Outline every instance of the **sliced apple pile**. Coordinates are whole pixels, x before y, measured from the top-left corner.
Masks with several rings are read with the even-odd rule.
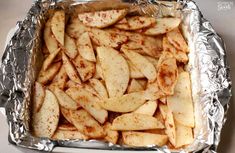
[[[189,145],[194,141],[193,129],[195,125],[194,112],[191,88],[190,74],[185,70],[185,66],[189,60],[188,55],[189,49],[186,40],[181,32],[181,18],[157,18],[130,13],[128,9],[111,9],[89,12],[83,12],[70,16],[62,10],[55,11],[50,18],[46,21],[43,33],[44,44],[41,50],[44,58],[42,65],[33,88],[32,113],[32,131],[35,136],[40,137],[46,137],[56,140],[88,140],[93,139],[120,145],[127,145],[135,147],[143,147],[151,145],[162,146],[167,145],[172,148],[176,149],[180,149]]]

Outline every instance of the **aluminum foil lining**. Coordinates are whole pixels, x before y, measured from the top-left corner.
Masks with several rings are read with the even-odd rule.
[[[41,48],[42,40],[41,31],[50,11],[57,9],[64,9],[68,12],[79,11],[79,10],[113,8],[121,5],[130,7],[130,11],[146,14],[157,17],[168,16],[180,16],[183,18],[182,29],[190,47],[188,70],[191,74],[192,90],[195,114],[194,143],[185,148],[173,151],[181,153],[186,152],[215,152],[219,142],[221,130],[226,120],[226,114],[229,106],[229,102],[231,95],[231,80],[229,74],[229,70],[226,59],[225,47],[223,41],[220,37],[214,30],[209,22],[203,18],[201,13],[196,5],[193,1],[181,0],[177,2],[163,2],[151,0],[136,0],[119,2],[113,1],[111,3],[106,0],[96,1],[97,5],[93,5],[94,1],[81,0],[47,1],[41,1],[39,0],[34,3],[29,11],[25,20],[17,23],[17,30],[7,46],[2,58],[0,70],[0,107],[5,110],[9,127],[9,141],[14,144],[23,147],[47,151],[52,151],[54,147],[59,146],[65,147],[88,148],[110,150],[153,150],[163,153],[167,153],[172,151],[166,146],[163,147],[153,146],[138,148],[125,146],[115,145],[94,140],[85,141],[81,140],[54,141],[47,138],[36,138],[30,134],[30,110],[31,90],[37,73],[41,66],[42,61]]]

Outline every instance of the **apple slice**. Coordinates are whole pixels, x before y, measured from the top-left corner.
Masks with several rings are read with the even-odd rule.
[[[148,37],[144,37],[142,41],[143,42],[137,43],[139,42],[129,41],[126,43],[122,45],[121,50],[131,50],[138,53],[142,55],[147,55],[149,56],[158,58],[160,55],[162,51],[162,42],[161,38],[157,37],[156,38]]]
[[[141,54],[142,55],[147,55],[149,56],[158,58],[160,55],[163,49],[162,46],[162,36],[153,37],[147,36],[139,35],[135,33],[130,33],[132,32],[127,33],[122,34],[128,36],[129,40],[129,41],[123,44],[121,48],[121,50],[123,49],[132,50],[136,52]],[[124,32],[120,32],[116,34],[121,34]]]
[[[70,37],[77,39],[84,33],[88,31],[89,31],[89,27],[85,26],[76,16],[76,18],[72,17],[74,18],[71,18],[70,22],[66,27],[66,31]]]
[[[107,99],[108,98],[108,94],[106,88],[102,83],[100,80],[92,78],[93,79],[89,79],[89,82],[90,84],[96,91],[102,99]]]
[[[115,23],[121,19],[127,14],[127,10],[126,9],[123,9],[119,10],[110,10],[100,11],[84,13],[78,15],[79,20],[85,24],[86,25],[91,27],[104,28],[109,26]]]
[[[128,37],[124,35],[119,35],[111,33],[108,32],[103,30],[92,28],[89,33],[90,37],[94,43],[95,44],[99,46],[103,46],[117,48],[123,44],[124,43],[128,41]]]
[[[56,74],[59,70],[61,66],[61,62],[56,62],[58,63],[55,63],[52,65],[45,71],[42,69],[40,71],[38,76],[37,81],[43,84],[46,84],[54,78]]]
[[[141,54],[146,54],[142,48],[143,47],[142,43],[144,42],[141,42],[141,44],[134,41],[129,41],[127,42],[121,46],[121,50],[125,49],[132,50]]]
[[[169,42],[177,49],[182,51],[186,53],[190,51],[189,50],[186,42],[179,29],[177,28],[175,28],[175,29],[171,31],[166,34],[167,37]]]
[[[103,72],[99,61],[97,58],[96,65],[96,71],[93,78],[100,79],[104,80]]]
[[[51,83],[49,88],[55,89],[53,88],[56,87],[57,87],[63,90],[65,88],[67,79],[68,79],[68,76],[65,70],[64,65],[62,65],[58,73],[54,78],[52,81],[52,83]]]
[[[66,92],[68,95],[78,103],[79,103],[81,107],[82,107],[89,113],[99,122],[102,124],[105,122],[108,116],[108,112],[99,105],[99,99],[95,96],[89,92],[83,89],[79,88],[69,88]]]
[[[145,78],[145,77],[142,72],[138,69],[136,67],[133,63],[130,62],[130,60],[126,59],[127,62],[129,67],[130,73],[130,78]]]
[[[156,118],[149,115],[144,114],[132,113],[126,113],[128,114],[124,114],[120,116],[119,116],[113,120],[112,127],[113,130],[119,130],[123,131],[130,130],[140,130],[157,129],[163,129],[164,127],[164,125],[156,119]]]
[[[176,143],[175,147],[178,148],[183,146],[188,145],[192,143],[194,139],[193,136],[193,132],[191,127],[185,126],[181,124],[176,121],[175,123],[176,131]]]
[[[119,135],[118,131],[114,130],[111,129],[112,125],[111,127],[111,123],[108,122],[107,121],[103,127],[106,133],[106,136],[104,138],[105,140],[112,143],[112,144],[116,144],[118,140]]]
[[[38,82],[35,82],[34,88],[33,99],[33,112],[39,112],[39,109],[40,111],[42,105],[44,101],[45,95],[45,90],[43,86],[43,85]]]
[[[178,70],[176,62],[176,60],[171,53],[165,52],[161,55],[161,56],[159,60],[158,70],[157,75],[157,79],[159,87],[166,95],[173,95],[174,93],[174,89],[177,81],[178,75]]]
[[[87,140],[88,138],[89,137],[80,132],[76,130],[74,131],[75,130],[70,131],[72,130],[63,130],[57,129],[55,133],[52,138],[52,139],[57,140],[69,140],[80,139]]]
[[[171,52],[173,54],[177,61],[184,63],[187,63],[188,61],[188,57],[186,53],[180,50],[176,50],[176,48],[170,44],[167,38],[165,36],[163,39],[163,50],[166,51]]]
[[[98,98],[101,99],[102,99],[100,96],[93,87],[89,84],[83,84],[82,88],[88,92],[92,94]],[[98,100],[99,99],[97,99],[97,100]]]
[[[174,120],[172,111],[167,107],[165,114],[166,113],[165,123],[165,127],[166,127],[165,131],[169,138],[169,140],[171,143],[171,144],[175,146],[176,144],[176,129]]]
[[[150,62],[143,56],[138,53],[128,50],[123,50],[124,53],[131,62],[147,77],[150,82],[152,82],[156,79],[157,75],[156,69],[155,69],[154,65]]]
[[[43,37],[44,39],[45,44],[49,52],[49,53],[53,53],[54,51],[58,50],[59,46],[57,41],[56,39],[53,35],[51,29],[51,19],[49,19],[46,23],[44,29]]]
[[[148,82],[147,85],[145,92],[145,98],[149,100],[157,100],[162,97],[166,95],[160,90],[157,80],[153,82]]]
[[[175,119],[178,122],[186,126],[193,127],[194,127],[194,112],[192,99],[191,92],[191,86],[190,77],[188,72],[181,72],[179,75],[178,80],[175,87],[175,91],[174,95],[170,96],[167,97],[167,104],[172,111]]]
[[[144,99],[143,92],[133,92],[135,93],[126,94],[122,96],[118,97],[114,97],[107,99],[104,100],[100,102],[100,104],[104,109],[115,112],[120,112],[124,113],[133,111],[142,105],[146,102],[146,99]]]
[[[47,56],[47,57],[44,61],[42,66],[42,70],[45,71],[47,70],[52,63],[53,61],[60,51],[60,48],[58,49]]]
[[[64,39],[65,23],[65,12],[62,10],[58,11],[56,11],[53,16],[51,20],[51,28],[52,32],[54,35],[57,41],[63,46],[64,46]]]
[[[77,55],[78,53],[76,44],[74,39],[69,36],[69,35],[65,33],[64,44],[65,50],[64,50],[67,55],[72,59],[74,59]]]
[[[90,79],[94,75],[95,71],[95,63],[89,61],[83,58],[81,57],[83,56],[78,55],[73,61],[73,63],[77,70],[80,76],[82,81],[84,82]]]
[[[92,62],[96,62],[96,59],[93,48],[88,32],[86,32],[82,34],[81,35],[78,39],[76,43],[76,44],[78,48],[78,50],[81,56],[85,59]]]
[[[57,87],[54,89],[54,93],[56,96],[60,105],[63,107],[67,109],[76,110],[80,107],[78,103],[75,101],[62,90]]]
[[[151,56],[152,57],[159,58],[161,54],[163,49],[162,46],[162,36],[158,36],[154,37],[145,36],[144,39],[142,48],[143,50],[146,54],[147,55]]]
[[[122,132],[122,136],[124,144],[131,146],[140,147],[144,147],[152,145],[162,146],[166,144],[168,140],[168,137],[165,135],[157,134],[142,132],[137,132],[132,131],[128,132]]]
[[[104,77],[106,86],[110,97],[122,96],[126,90],[128,85],[129,79],[129,69],[128,65],[126,61],[119,52],[112,48],[108,47],[98,47],[97,50],[97,55],[100,62]]]
[[[45,93],[45,98],[43,104],[38,112],[33,115],[33,129],[35,136],[40,137],[44,137],[51,138],[56,130],[59,120],[59,109],[60,111],[59,105],[56,98],[52,92],[48,90],[46,90]]]
[[[179,26],[179,25],[181,21],[179,18],[160,18],[156,19],[156,24],[149,28],[145,30],[144,34],[149,35],[153,35],[151,36],[163,34],[168,32]]]
[[[148,115],[153,116],[157,108],[157,103],[158,105],[157,101],[147,101],[147,102],[134,111],[133,113],[145,114]]]
[[[90,138],[103,138],[105,135],[104,129],[100,126],[98,122],[94,119],[92,117],[89,113],[82,109],[78,110],[70,110],[70,115],[69,115],[73,125],[77,128],[78,131],[84,134]]]
[[[69,78],[73,81],[79,84],[81,84],[81,81],[78,75],[76,70],[71,62],[67,56],[63,53],[62,56],[63,64],[66,72]]]
[[[155,23],[156,21],[156,19],[151,17],[141,16],[134,16],[132,17],[126,17],[126,22],[121,21],[115,24],[115,27],[119,29],[126,30],[136,30],[148,27]]]

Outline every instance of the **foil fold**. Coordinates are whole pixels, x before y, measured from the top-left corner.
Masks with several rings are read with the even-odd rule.
[[[117,3],[127,5],[135,12],[139,12],[156,17],[169,16],[181,16],[183,20],[181,28],[188,41],[190,50],[189,57],[189,63],[187,68],[191,75],[192,89],[192,94],[194,103],[195,119],[196,121],[194,131],[195,140],[192,144],[185,148],[173,152],[215,152],[219,142],[221,130],[226,120],[226,114],[229,106],[229,102],[231,95],[231,80],[229,74],[229,68],[227,64],[225,46],[220,36],[216,33],[211,25],[207,20],[203,18],[201,13],[196,5],[193,1],[181,0],[177,2],[168,2],[141,0],[135,0],[133,1],[125,1]],[[50,11],[56,9],[64,9],[69,12],[73,11],[77,7],[81,9],[89,9],[89,3],[94,2],[85,0],[43,1],[38,0],[33,4],[24,21],[17,23],[17,30],[7,46],[2,58],[2,62],[0,68],[0,107],[4,109],[6,113],[7,120],[9,127],[9,141],[19,146],[39,150],[52,151],[55,146],[67,147],[101,149],[110,150],[155,150],[158,152],[167,153],[173,151],[165,146],[164,147],[152,146],[140,148],[116,145],[94,140],[84,141],[86,140],[76,140],[56,141],[46,138],[36,138],[30,134],[30,110],[31,90],[38,72],[41,66],[42,60],[42,56],[40,47],[42,43],[42,35],[41,31],[48,16]],[[105,0],[101,0],[100,3],[109,3]],[[99,5],[101,10],[104,6]],[[115,4],[108,7],[115,7]]]

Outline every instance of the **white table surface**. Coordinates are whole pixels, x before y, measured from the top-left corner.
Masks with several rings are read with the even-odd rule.
[[[195,0],[199,6],[205,18],[209,20],[212,24],[215,30],[221,35],[225,42],[227,47],[227,51],[228,59],[231,69],[231,75],[233,75],[232,81],[235,82],[235,62],[233,61],[235,58],[235,0]],[[14,27],[17,21],[24,19],[26,13],[31,6],[32,0],[0,0],[0,45],[0,57],[2,56],[4,49],[5,41],[8,31],[13,27]],[[235,153],[235,121],[232,119],[235,115],[235,108],[234,101],[235,103],[235,98],[232,98],[230,108],[228,114],[228,119],[223,129],[222,134],[221,140],[218,151],[220,153]],[[5,118],[0,112],[0,153],[38,153],[38,151],[34,151],[17,147],[8,143],[8,126]],[[223,8],[220,11],[220,7],[223,2],[224,5],[224,2],[228,4],[227,8]],[[89,150],[85,150],[83,149],[76,152],[85,153],[90,152]],[[95,152],[101,152],[100,150]]]

